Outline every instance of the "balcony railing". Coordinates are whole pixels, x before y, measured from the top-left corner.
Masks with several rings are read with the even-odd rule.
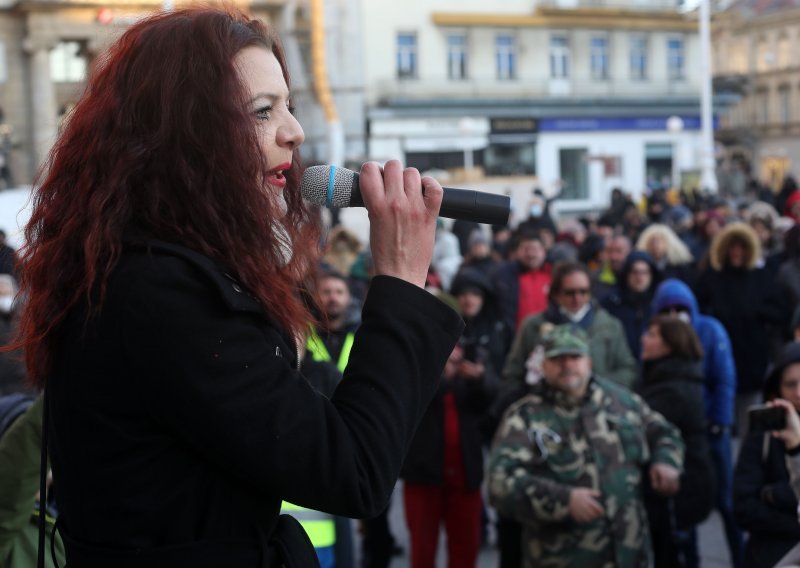
[[[586,8],[610,8],[624,10],[651,12],[678,11],[680,6],[677,0],[566,0],[540,0],[538,5],[547,8],[565,9]]]
[[[368,96],[373,101],[396,98],[423,99],[445,98],[450,99],[478,99],[563,98],[663,96],[696,96],[699,91],[699,86],[689,81],[645,80],[641,81],[619,80],[598,81],[571,79],[558,79],[474,80],[441,80],[419,79],[409,80],[385,79],[376,81]]]

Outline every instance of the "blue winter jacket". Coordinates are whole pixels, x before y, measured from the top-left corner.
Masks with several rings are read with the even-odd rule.
[[[692,324],[700,340],[704,354],[704,384],[706,417],[711,425],[730,426],[733,422],[734,401],[736,390],[736,372],[730,340],[726,330],[716,318],[699,313],[697,301],[692,291],[684,282],[674,278],[663,281],[657,289],[652,303],[654,315],[669,306],[682,306],[690,312]]]

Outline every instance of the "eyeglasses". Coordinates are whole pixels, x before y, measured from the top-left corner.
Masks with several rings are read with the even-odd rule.
[[[689,311],[688,309],[682,306],[668,306],[659,311],[659,314],[675,314],[688,313]]]
[[[566,289],[567,288],[560,290],[560,294],[567,296],[575,297],[580,296],[588,296],[590,293],[590,289],[586,288]]]

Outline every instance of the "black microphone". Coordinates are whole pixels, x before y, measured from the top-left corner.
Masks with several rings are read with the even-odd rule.
[[[363,207],[364,203],[359,189],[359,173],[350,170],[330,165],[309,166],[304,172],[301,187],[302,195],[306,200],[315,204],[328,207]],[[449,188],[445,187],[439,215],[448,218],[465,220],[489,224],[504,225],[508,224],[510,213],[510,196],[498,195],[470,190]]]

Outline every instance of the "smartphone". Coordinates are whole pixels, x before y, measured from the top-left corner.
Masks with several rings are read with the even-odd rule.
[[[469,342],[463,345],[463,356],[464,360],[472,362],[477,362],[478,355],[477,350],[477,346],[475,342]]]
[[[775,431],[784,429],[786,425],[786,414],[784,408],[777,406],[773,407],[761,406],[752,407],[748,410],[749,426],[749,431]]]

